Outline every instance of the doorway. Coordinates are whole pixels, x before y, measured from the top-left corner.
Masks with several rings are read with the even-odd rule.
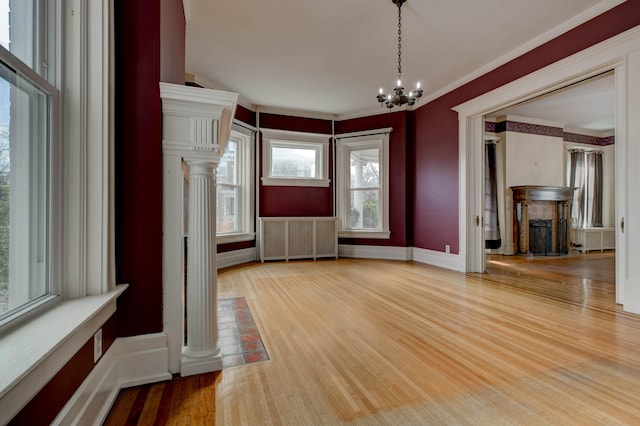
[[[538,96],[609,71],[614,71],[616,108],[616,156],[615,179],[617,183],[615,198],[616,284],[616,302],[623,305],[625,311],[640,313],[640,265],[627,259],[640,258],[640,227],[625,226],[625,216],[632,218],[640,217],[640,193],[632,189],[632,183],[640,180],[640,169],[634,166],[640,156],[640,145],[632,141],[640,140],[640,123],[633,119],[640,111],[640,99],[630,95],[640,89],[640,51],[637,46],[640,41],[640,30],[629,32],[608,40],[549,66],[468,101],[453,108],[459,114],[459,225],[460,251],[458,257],[459,270],[463,272],[485,272],[484,234],[480,226],[483,204],[481,197],[484,193],[482,186],[484,151],[479,149],[484,133],[484,116],[494,111],[512,106],[522,99],[532,99]]]
[[[583,274],[580,278],[587,280],[590,274],[609,277],[611,286],[615,283],[615,185],[615,76],[613,71],[609,71],[484,116],[484,170],[483,227],[486,271],[506,265],[517,267],[519,273],[527,274],[529,264],[532,273],[546,263],[556,269],[565,263],[572,276],[579,272]],[[523,251],[513,236],[518,234],[517,226],[528,226],[515,217],[511,186],[524,186],[565,187],[577,187],[571,203],[573,207],[566,206],[565,218],[559,216],[554,202],[545,201],[531,202],[528,219],[530,230],[526,252],[537,256],[529,262],[510,258]],[[569,244],[551,245],[552,238]],[[587,263],[590,258],[596,260],[590,269]],[[609,251],[607,255],[592,255],[605,250]]]

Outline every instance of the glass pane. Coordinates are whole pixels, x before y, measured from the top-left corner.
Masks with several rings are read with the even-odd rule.
[[[17,309],[34,300],[49,293],[48,279],[49,271],[49,197],[48,193],[49,163],[48,157],[49,96],[29,82],[22,79],[4,65],[0,64],[0,317],[6,312]]]
[[[239,214],[239,205],[238,188],[231,186],[218,184],[217,189],[217,202],[216,209],[217,225],[216,230],[218,234],[237,232],[240,232]]]
[[[36,20],[36,12],[35,0],[0,0],[0,44],[20,59],[20,60],[33,69],[35,62],[35,48],[36,42],[35,38],[37,33],[35,24]]]
[[[354,150],[350,151],[350,174],[351,178],[350,185],[351,189],[360,188],[375,188],[379,187],[379,148],[370,148],[372,149]]]
[[[217,176],[217,183],[236,185],[237,181],[236,171],[237,169],[237,153],[238,143],[234,141],[230,140],[220,161]]]
[[[273,146],[271,154],[271,177],[307,178],[317,178],[316,172],[317,149],[290,148]]]
[[[350,211],[350,229],[360,229],[375,230],[380,229],[380,211],[379,190],[351,190]]]

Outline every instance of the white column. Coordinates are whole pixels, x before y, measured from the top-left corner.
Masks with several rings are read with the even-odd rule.
[[[216,174],[219,158],[215,162],[201,159],[185,159],[190,170],[189,175],[189,191],[187,277],[186,295],[187,305],[187,341],[181,364],[181,376],[220,370],[222,366],[218,343],[217,316],[217,285],[216,262],[216,205]]]
[[[215,172],[228,140],[237,102],[238,94],[165,83],[160,83],[163,112],[163,301],[164,331],[167,337],[169,371],[184,376],[220,370],[222,366],[217,340],[217,285],[215,227],[216,223],[215,202]],[[189,220],[188,274],[186,286],[187,297],[183,299],[184,275],[183,238],[184,232],[182,159],[190,166],[189,205]],[[188,314],[186,346],[184,332],[184,309]]]

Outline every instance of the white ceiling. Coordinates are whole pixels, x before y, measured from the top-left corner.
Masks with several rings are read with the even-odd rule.
[[[610,72],[590,79],[529,101],[488,115],[490,117],[498,117],[509,115],[534,118],[561,123],[567,128],[574,129],[580,129],[611,134],[615,128],[615,83],[614,74]]]
[[[396,81],[397,63],[397,7],[389,0],[235,0],[229,1],[183,0],[187,22],[186,72],[194,75],[196,81],[207,87],[238,92],[241,96],[241,102],[250,106],[345,116],[381,112],[375,99],[379,86],[389,91]],[[403,81],[408,89],[420,80],[425,91],[424,102],[476,77],[624,1],[620,0],[409,0],[402,6],[402,55]]]

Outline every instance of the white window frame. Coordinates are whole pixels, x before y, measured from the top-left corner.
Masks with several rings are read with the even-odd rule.
[[[240,213],[238,219],[240,223],[239,230],[233,232],[219,233],[216,234],[216,242],[218,245],[236,242],[249,241],[255,239],[255,226],[254,213],[255,209],[254,194],[254,167],[253,167],[255,155],[254,150],[254,142],[255,132],[241,125],[234,124],[231,131],[229,139],[237,143],[238,147],[236,155],[236,187],[238,188],[239,206]]]
[[[27,321],[60,301],[60,255],[55,245],[59,239],[58,232],[61,204],[60,195],[60,114],[59,91],[56,85],[55,68],[59,36],[56,3],[40,0],[30,3],[18,3],[30,12],[29,16],[16,15],[12,31],[25,43],[18,45],[16,53],[0,47],[0,57],[9,69],[13,69],[19,78],[28,81],[49,97],[46,108],[48,115],[44,120],[47,124],[45,133],[47,153],[44,166],[46,183],[41,194],[35,195],[36,198],[46,198],[45,228],[46,232],[44,246],[34,248],[28,240],[23,240],[24,235],[30,235],[30,219],[24,215],[35,196],[30,192],[31,186],[30,147],[15,145],[18,141],[11,141],[12,185],[11,198],[10,261],[9,268],[13,283],[9,291],[9,298],[23,299],[34,293],[33,282],[27,285],[29,272],[37,271],[46,282],[44,294],[38,297],[30,298],[27,302],[14,306],[15,310],[6,312],[0,320],[0,332]],[[29,112],[21,110],[26,106],[15,102],[10,105],[13,113],[12,124],[18,135],[28,134],[32,125]],[[32,265],[30,252],[35,249],[39,251],[42,262]],[[33,19],[33,26],[24,22]],[[15,286],[22,282],[26,285]],[[22,182],[28,183],[22,187]]]
[[[59,158],[53,160],[51,197],[53,206],[52,213],[51,242],[52,252],[58,255],[52,266],[54,282],[58,283],[59,304],[14,321],[1,331],[3,343],[0,347],[0,424],[7,423],[82,347],[86,342],[116,311],[116,299],[126,289],[126,285],[115,285],[113,191],[113,128],[113,0],[79,0],[72,2],[57,0],[39,0],[39,5],[46,5],[49,11],[48,28],[55,33],[55,41],[47,40],[53,56],[47,63],[47,76],[60,92],[60,113],[53,130],[60,135]]]
[[[262,136],[262,175],[261,179],[264,186],[295,186],[318,187],[328,187],[331,181],[329,177],[329,141],[332,135],[267,129],[260,129]],[[312,149],[316,151],[316,168],[317,176],[313,178],[300,178],[278,177],[271,176],[272,164],[272,147],[284,147],[292,149],[303,149],[307,150]]]
[[[368,131],[336,135],[336,169],[337,215],[341,221],[338,236],[344,238],[389,239],[391,234],[389,227],[389,134],[393,128],[385,128]],[[350,198],[351,194],[350,185],[350,153],[354,150],[371,149],[378,148],[380,155],[379,161],[380,173],[380,228],[376,230],[358,230],[347,228],[350,221]]]

